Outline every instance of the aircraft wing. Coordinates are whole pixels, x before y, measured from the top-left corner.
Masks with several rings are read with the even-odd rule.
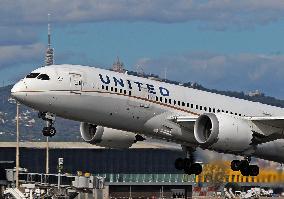
[[[174,122],[180,125],[193,131],[195,122],[196,121],[198,117],[194,116],[173,116],[169,118],[169,120]]]
[[[284,129],[284,116],[279,116],[281,117],[247,117],[245,118],[253,122],[257,122],[270,126],[278,128]]]

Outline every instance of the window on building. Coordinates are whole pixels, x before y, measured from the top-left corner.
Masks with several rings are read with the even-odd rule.
[[[176,100],[174,100],[174,105],[176,105]]]
[[[200,106],[200,110],[203,110],[203,108],[204,107]]]
[[[124,92],[125,96],[127,93],[127,91],[125,89]]]
[[[169,99],[169,103],[170,105],[172,100],[170,99]]]
[[[198,109],[198,105],[196,105],[196,109]]]
[[[112,90],[110,91],[113,91],[113,87],[109,88]]]
[[[182,106],[185,106],[185,102],[182,102]]]
[[[105,86],[105,89],[108,90],[109,89],[108,86]]]
[[[165,102],[166,104],[168,100],[166,99],[168,98],[165,98]]]
[[[105,89],[103,84],[102,86],[101,86],[103,90]]]
[[[133,95],[132,94],[132,92],[130,91],[128,91],[129,96]]]
[[[209,112],[211,112],[211,107],[209,107]]]
[[[156,95],[155,99],[156,97],[156,101],[158,101],[158,97]]]
[[[160,98],[160,102],[163,102],[163,98],[161,96]]]
[[[215,108],[213,108],[213,112],[215,113]]]
[[[192,110],[194,106],[192,103],[191,106]]]
[[[180,101],[178,101],[178,106],[180,106]]]
[[[207,111],[207,107],[204,107],[204,111]]]

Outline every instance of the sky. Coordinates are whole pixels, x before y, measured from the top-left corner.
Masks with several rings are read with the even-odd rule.
[[[184,82],[196,82],[208,88],[214,88],[220,90],[242,91],[246,92],[258,89],[266,94],[284,100],[284,1],[278,0],[138,0],[86,0],[82,1],[72,0],[0,0],[0,80],[6,84],[14,83],[33,70],[44,64],[44,56],[47,45],[47,14],[51,13],[52,33],[52,44],[55,50],[55,64],[62,64],[67,63],[94,66],[104,68],[110,68],[117,56],[125,63],[125,69],[156,74],[169,79]]]

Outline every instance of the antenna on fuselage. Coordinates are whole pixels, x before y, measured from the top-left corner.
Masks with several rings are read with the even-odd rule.
[[[51,31],[50,18],[50,14],[48,14],[48,47],[46,51],[45,60],[45,64],[46,66],[51,65],[55,64],[54,63],[54,50],[51,46]]]

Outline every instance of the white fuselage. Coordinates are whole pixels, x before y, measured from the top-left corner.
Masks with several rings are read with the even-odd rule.
[[[149,79],[86,66],[62,65],[38,68],[33,73],[47,74],[50,80],[43,80],[35,78],[25,78],[15,85],[12,91],[18,100],[26,105],[43,112],[50,112],[54,113],[58,116],[70,119],[99,125],[103,126],[142,134],[167,140],[186,145],[197,145],[194,139],[193,132],[189,132],[169,120],[170,117],[177,116],[188,116],[197,117],[204,113],[221,113],[240,118],[250,116],[284,116],[284,109],[272,106],[198,90]],[[260,145],[256,153],[259,157],[267,159],[271,155],[271,160],[280,161],[284,161],[284,142],[281,140]],[[277,150],[278,154],[269,154],[269,150],[260,154],[260,151],[269,144],[273,151]],[[166,130],[171,128],[172,134]]]

